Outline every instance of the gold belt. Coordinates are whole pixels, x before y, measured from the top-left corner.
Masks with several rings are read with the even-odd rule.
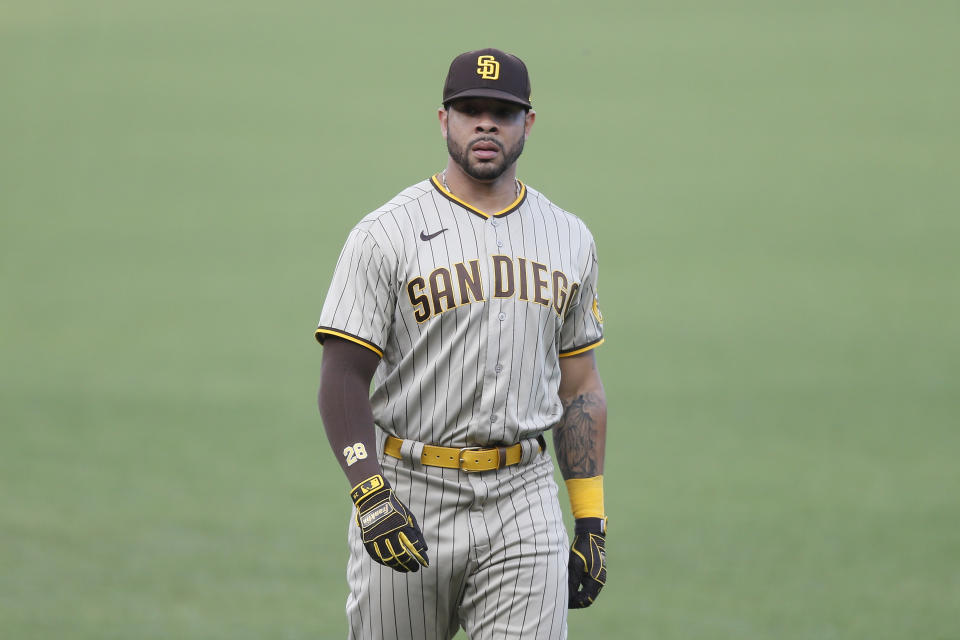
[[[485,448],[477,447],[467,447],[459,448],[438,446],[425,444],[421,455],[421,463],[425,465],[457,469],[467,472],[477,472],[498,469],[517,464],[521,461],[523,448],[521,442],[510,446]],[[404,440],[388,435],[384,448],[384,453],[398,459],[402,459],[401,448]],[[541,451],[545,448],[545,442],[541,436],[537,436]]]

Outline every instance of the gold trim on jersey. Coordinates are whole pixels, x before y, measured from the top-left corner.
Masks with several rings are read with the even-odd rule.
[[[338,330],[319,326],[315,332],[315,338],[323,345],[323,340],[320,334],[330,335],[350,341],[365,347],[376,353],[379,357],[383,358],[383,351],[378,347],[372,343],[361,338]]]
[[[593,349],[601,345],[606,339],[602,337],[595,342],[579,347],[575,348],[571,351],[561,352],[558,355],[560,358],[574,356]]]
[[[456,196],[444,188],[438,174],[431,177],[431,182],[436,189],[446,198],[460,205],[469,211],[486,219],[505,216],[518,208],[522,204],[526,197],[527,191],[525,184],[520,180],[516,180],[520,186],[520,191],[515,201],[505,209],[493,214],[486,213],[474,207]]]

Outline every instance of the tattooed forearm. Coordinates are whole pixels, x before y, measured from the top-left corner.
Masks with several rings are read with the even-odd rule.
[[[565,479],[593,477],[603,473],[603,461],[606,430],[606,402],[602,393],[588,393],[578,394],[572,398],[560,398],[564,408],[563,416],[554,428],[554,443],[560,470]]]

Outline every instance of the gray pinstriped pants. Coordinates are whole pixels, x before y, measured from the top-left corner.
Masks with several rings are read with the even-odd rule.
[[[350,591],[346,605],[351,640],[450,640],[462,625],[471,640],[559,640],[567,637],[567,577],[568,539],[557,498],[557,486],[553,479],[553,462],[547,452],[539,453],[535,441],[526,441],[523,461],[515,466],[479,473],[467,473],[381,456],[384,473],[398,495],[417,518],[429,547],[430,566],[415,573],[400,574],[375,562],[365,553],[353,515],[349,524],[350,555],[347,572]],[[407,445],[403,453],[419,461],[419,450],[410,451]]]

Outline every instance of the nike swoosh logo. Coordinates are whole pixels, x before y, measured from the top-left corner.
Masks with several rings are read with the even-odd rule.
[[[425,241],[429,241],[438,236],[449,229],[445,228],[441,229],[441,230],[429,235],[426,234],[425,231],[421,231],[420,236],[421,240]]]

